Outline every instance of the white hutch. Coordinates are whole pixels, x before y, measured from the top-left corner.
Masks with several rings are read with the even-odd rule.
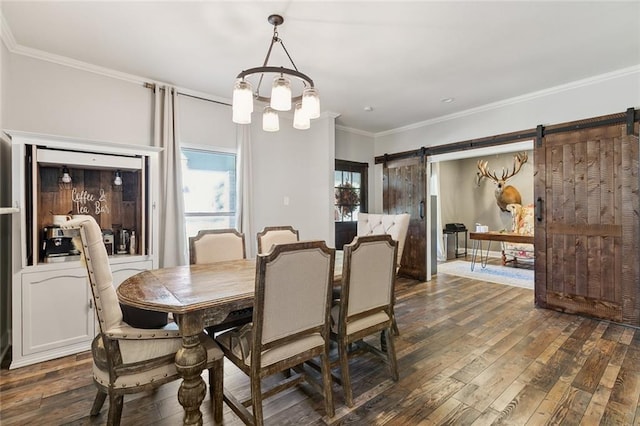
[[[128,277],[144,270],[158,267],[157,252],[157,180],[159,148],[73,139],[7,130],[12,142],[12,205],[20,208],[12,223],[12,256],[11,319],[12,360],[10,368],[15,368],[87,350],[98,330],[85,268],[75,250],[65,250],[70,239],[63,238],[55,223],[62,215],[91,214],[103,230],[105,245],[109,247],[111,266],[116,286]],[[124,250],[116,250],[119,244],[118,236],[134,234],[136,240]]]

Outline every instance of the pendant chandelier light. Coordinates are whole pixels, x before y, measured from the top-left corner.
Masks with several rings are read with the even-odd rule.
[[[251,124],[251,114],[254,110],[254,99],[269,104],[263,108],[263,131],[279,131],[278,111],[288,111],[294,108],[294,116],[293,127],[297,129],[309,129],[311,120],[320,116],[320,106],[319,95],[311,78],[298,71],[282,40],[278,37],[277,27],[284,22],[284,17],[274,14],[268,17],[268,22],[274,26],[273,37],[264,61],[263,66],[244,70],[236,77],[233,93],[232,108],[233,122],[240,124]],[[277,42],[282,47],[293,68],[267,66],[273,47]],[[261,96],[260,89],[265,75],[274,76],[270,96]],[[291,76],[302,83],[302,92],[297,95],[292,95]],[[255,92],[248,78],[259,75]]]

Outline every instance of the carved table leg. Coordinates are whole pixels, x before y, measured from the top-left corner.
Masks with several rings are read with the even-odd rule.
[[[202,425],[202,414],[200,410],[200,406],[206,394],[206,385],[201,375],[207,360],[207,354],[200,341],[200,336],[204,325],[202,312],[194,312],[177,316],[177,320],[182,337],[182,347],[176,354],[175,359],[176,369],[183,379],[178,391],[178,400],[185,410],[183,425]]]

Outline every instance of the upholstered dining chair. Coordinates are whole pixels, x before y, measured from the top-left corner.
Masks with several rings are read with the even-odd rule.
[[[200,230],[197,235],[193,237],[189,237],[190,260],[190,264],[204,264],[223,261],[241,259],[246,258],[245,239],[243,234],[232,228],[227,229],[215,229]]]
[[[263,425],[262,400],[304,380],[320,389],[324,396],[326,414],[331,418],[334,414],[329,361],[330,332],[329,327],[331,292],[334,271],[335,249],[328,248],[323,240],[276,245],[268,254],[257,256],[253,323],[216,336],[216,340],[220,345],[226,357],[250,377],[251,399],[241,402],[225,389],[224,400],[246,424]],[[321,360],[322,386],[314,380],[313,375],[309,375],[301,363],[319,356]],[[262,390],[262,379],[279,372],[286,372],[288,377],[268,389]],[[289,375],[293,368],[295,375]],[[246,407],[251,406],[251,413]]]
[[[62,224],[63,228],[79,228],[80,240],[74,242],[82,254],[87,271],[100,332],[92,341],[93,371],[93,378],[98,391],[91,410],[91,416],[98,415],[108,395],[109,397],[108,425],[116,425],[120,423],[123,406],[123,395],[142,392],[180,378],[175,365],[175,354],[182,346],[182,339],[174,322],[160,329],[141,329],[132,327],[123,321],[123,317],[115,290],[107,253],[104,245],[100,228],[92,216],[82,216]],[[206,367],[209,371],[209,382],[215,422],[222,422],[223,366],[223,354],[215,342],[203,333],[200,339],[207,352]]]
[[[203,264],[242,259],[246,259],[246,250],[244,234],[239,232],[236,229],[230,228],[229,229],[207,230],[200,230],[196,236],[189,238],[190,264]],[[230,312],[227,317],[220,323],[206,328],[209,335],[213,337],[214,333],[218,332],[251,322],[253,309],[249,307],[242,309]]]
[[[269,227],[265,227],[261,232],[257,233],[257,248],[258,254],[263,254],[271,250],[272,246],[275,244],[280,244],[291,243],[299,241],[299,232],[291,226],[271,226]]]
[[[332,326],[332,338],[338,342],[339,361],[346,406],[353,407],[353,400],[348,359],[366,350],[382,358],[388,365],[392,379],[398,381],[398,374],[394,338],[392,330],[394,322],[394,306],[395,262],[397,255],[397,244],[390,235],[356,237],[351,243],[344,246],[341,294],[339,302],[331,310]],[[387,348],[384,352],[364,341],[364,337],[383,331],[386,336]],[[352,344],[357,342],[355,351],[348,351]]]
[[[397,264],[396,271],[400,268],[410,220],[410,214],[406,213],[400,214],[381,214],[361,213],[358,215],[357,230],[357,236],[378,235],[389,234],[398,244]]]

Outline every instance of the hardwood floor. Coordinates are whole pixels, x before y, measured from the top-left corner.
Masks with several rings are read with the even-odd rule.
[[[400,279],[397,288],[396,312],[401,335],[395,340],[401,380],[393,383],[386,368],[375,358],[359,357],[352,361],[352,379],[356,405],[352,410],[345,407],[341,388],[334,384],[336,415],[330,419],[324,417],[322,398],[304,384],[267,400],[265,410],[266,424],[363,424],[393,425],[434,424],[478,425],[501,424],[523,425],[568,424],[640,425],[640,330],[603,321],[534,308],[531,290],[440,274],[429,283]],[[0,424],[5,425],[105,424],[108,400],[98,417],[87,416],[96,393],[91,378],[91,361],[89,352],[10,371],[4,367],[0,372]],[[176,397],[179,382],[173,382],[155,392],[126,397],[122,421],[124,425],[181,425],[182,413]],[[229,363],[225,363],[225,385],[236,394],[248,394],[248,379]],[[242,424],[225,404],[224,423],[228,425]],[[203,406],[205,424],[213,424],[208,395]]]

